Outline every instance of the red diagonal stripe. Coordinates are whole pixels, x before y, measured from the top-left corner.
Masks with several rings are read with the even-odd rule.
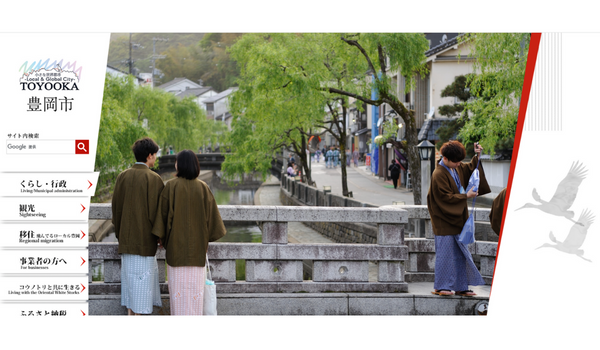
[[[502,236],[505,218],[510,196],[512,184],[514,176],[514,171],[516,167],[519,148],[528,104],[537,57],[541,37],[541,33],[531,33],[531,36],[527,61],[523,87],[515,137],[512,157],[503,211],[504,215],[503,215],[498,243],[495,266],[494,267],[494,274],[495,276],[496,267],[499,257]],[[492,285],[490,289],[490,299],[494,281],[492,279]]]

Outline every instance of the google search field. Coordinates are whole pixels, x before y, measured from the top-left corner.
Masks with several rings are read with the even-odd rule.
[[[15,154],[19,155],[30,154],[38,155],[45,154],[49,155],[54,154],[89,154],[89,140],[74,140],[7,140],[6,145],[6,154],[15,155]]]

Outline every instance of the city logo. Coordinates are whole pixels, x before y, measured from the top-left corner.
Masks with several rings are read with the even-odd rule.
[[[76,72],[74,65],[67,64],[68,66],[72,66],[73,70],[64,70],[59,63],[52,64],[49,68],[48,66],[39,64],[33,69],[35,62],[33,63],[28,71],[24,72],[19,81],[22,90],[25,91],[41,90],[50,91],[66,91],[79,90],[78,85],[82,68],[81,66]],[[22,67],[23,68],[27,66],[27,61]]]

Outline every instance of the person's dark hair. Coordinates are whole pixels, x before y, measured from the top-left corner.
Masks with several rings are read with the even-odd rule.
[[[191,180],[196,179],[199,175],[200,171],[200,167],[199,162],[196,155],[193,151],[189,150],[183,150],[178,153],[176,158],[177,166],[177,172],[176,176]]]
[[[440,150],[440,153],[449,160],[454,163],[462,161],[466,156],[466,151],[463,145],[459,141],[453,140],[443,144]]]
[[[147,137],[140,139],[135,142],[132,147],[133,152],[137,162],[141,162],[146,163],[149,155],[157,153],[159,149],[159,147],[155,141],[150,138]]]

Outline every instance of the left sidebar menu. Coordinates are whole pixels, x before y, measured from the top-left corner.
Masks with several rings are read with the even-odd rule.
[[[87,316],[89,296],[88,222],[91,197],[95,195],[99,174],[95,169],[104,85],[106,79],[109,33],[0,33],[0,41],[8,54],[0,56],[0,145],[5,148],[0,153],[0,275],[0,316],[20,318],[15,325],[28,318],[48,320]],[[60,322],[44,322],[50,329]]]
[[[44,316],[84,316],[88,314],[88,274],[89,268],[88,249],[88,223],[90,198],[94,193],[99,173],[4,173],[0,175],[2,203],[0,210],[0,250],[0,292],[3,310],[3,315],[35,317]]]

